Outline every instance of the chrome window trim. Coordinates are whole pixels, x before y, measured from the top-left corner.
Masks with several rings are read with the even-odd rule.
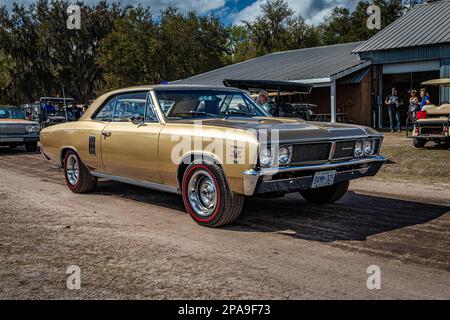
[[[157,112],[156,113],[154,100],[151,94],[151,90],[147,92],[146,103],[144,113],[144,123],[147,124],[147,123],[150,124],[156,123],[161,124],[161,122]],[[153,110],[156,117],[157,118],[153,121],[147,120],[147,108],[149,107]],[[150,103],[151,101],[151,105],[150,107]]]
[[[96,177],[104,179],[111,180],[119,182],[137,186],[155,190],[167,192],[176,194],[180,194],[178,188],[169,186],[162,184],[140,180],[124,177],[112,175],[96,171],[93,171],[89,173]]]

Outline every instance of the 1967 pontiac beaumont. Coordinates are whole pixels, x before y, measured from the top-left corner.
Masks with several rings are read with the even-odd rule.
[[[216,227],[231,223],[238,218],[242,210],[244,198],[254,196],[281,197],[288,193],[299,192],[307,200],[316,203],[329,203],[339,200],[347,191],[350,180],[375,175],[385,161],[379,154],[383,136],[368,127],[340,124],[307,122],[297,119],[272,118],[243,91],[237,89],[200,86],[157,85],[129,88],[107,93],[96,100],[78,122],[67,123],[46,128],[41,133],[42,152],[46,158],[58,162],[64,169],[66,183],[70,190],[77,193],[91,192],[96,186],[98,178],[108,179],[164,191],[181,194],[186,208],[194,220],[202,226]]]

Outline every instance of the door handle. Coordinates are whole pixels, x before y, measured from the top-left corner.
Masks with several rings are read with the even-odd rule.
[[[112,134],[111,132],[103,132],[102,134],[104,138],[110,137]]]

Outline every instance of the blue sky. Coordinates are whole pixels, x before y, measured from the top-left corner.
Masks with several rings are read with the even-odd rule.
[[[164,8],[170,5],[179,7],[183,12],[194,10],[201,14],[206,14],[213,13],[222,18],[225,23],[239,23],[243,20],[251,21],[257,17],[260,12],[260,6],[265,0],[120,0],[124,4],[140,4],[149,6],[156,16]],[[306,19],[308,23],[318,23],[322,21],[324,17],[330,15],[332,9],[336,6],[344,6],[353,9],[358,0],[287,0],[290,6],[296,13],[300,14]],[[10,7],[13,1],[21,3],[30,3],[35,2],[32,0],[0,0],[0,4],[5,4]],[[83,0],[87,4],[94,4],[97,0]]]

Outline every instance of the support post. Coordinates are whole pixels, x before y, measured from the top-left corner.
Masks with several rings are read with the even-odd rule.
[[[331,105],[330,103],[331,109],[331,122],[334,123],[336,122],[336,113],[337,115],[336,106],[336,100],[337,102],[336,95],[336,80],[333,80],[331,84]]]

